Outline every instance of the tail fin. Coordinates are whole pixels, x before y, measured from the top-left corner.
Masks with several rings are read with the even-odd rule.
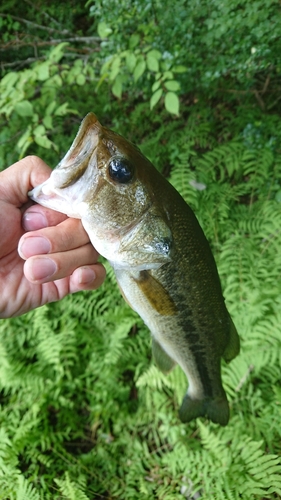
[[[180,418],[183,423],[188,422],[198,417],[203,417],[205,416],[211,420],[212,422],[217,423],[223,426],[227,425],[229,418],[229,409],[228,402],[226,396],[222,396],[218,398],[214,399],[209,398],[201,399],[192,399],[187,393],[183,400],[179,413]]]

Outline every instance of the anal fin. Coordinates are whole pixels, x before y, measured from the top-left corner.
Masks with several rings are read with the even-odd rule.
[[[167,373],[173,369],[176,363],[165,351],[161,346],[158,341],[153,338],[152,339],[152,351],[155,362],[157,366],[163,373]]]
[[[230,324],[229,333],[229,337],[227,345],[223,354],[223,357],[226,362],[230,362],[233,359],[239,354],[240,348],[240,340],[235,326],[230,316],[229,317]]]

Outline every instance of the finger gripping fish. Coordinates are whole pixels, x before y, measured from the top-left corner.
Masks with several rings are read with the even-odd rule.
[[[89,113],[84,119],[70,149],[46,182],[36,187],[29,193],[32,199],[42,205],[81,219],[92,243],[100,254],[107,258],[114,270],[120,288],[124,297],[133,309],[142,317],[152,334],[152,348],[156,364],[167,373],[177,362],[186,374],[189,384],[179,412],[182,422],[188,422],[197,417],[205,416],[217,424],[226,425],[229,419],[229,407],[221,379],[221,357],[230,362],[239,352],[239,337],[225,305],[215,261],[205,236],[193,212],[180,195],[141,153],[139,149],[119,135],[101,125],[93,113]]]

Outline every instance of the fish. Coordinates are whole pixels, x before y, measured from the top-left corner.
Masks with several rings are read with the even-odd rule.
[[[230,361],[238,355],[240,346],[238,333],[227,309],[216,264],[208,241],[193,211],[177,191],[141,152],[139,148],[115,132],[101,125],[94,113],[89,113],[84,119],[70,149],[52,172],[49,179],[34,188],[29,194],[32,200],[44,206],[80,219],[93,245],[101,255],[108,260],[114,271],[121,293],[132,309],[138,313],[151,332],[153,357],[158,368],[167,374],[177,363],[186,375],[188,382],[188,387],[179,410],[179,418],[184,424],[201,416],[225,427],[229,420],[229,406],[221,376],[221,360]]]

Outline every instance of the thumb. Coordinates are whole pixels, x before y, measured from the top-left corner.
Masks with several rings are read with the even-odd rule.
[[[45,163],[45,162],[38,157],[34,156],[28,156],[9,167],[0,173],[1,178],[0,189],[1,199],[18,207],[27,202],[29,198],[27,193],[34,187],[48,179],[52,170]]]

